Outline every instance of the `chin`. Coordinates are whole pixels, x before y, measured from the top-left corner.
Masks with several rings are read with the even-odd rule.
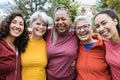
[[[81,38],[79,39],[83,42],[88,40],[88,38]]]
[[[34,33],[38,36],[42,36],[46,33]]]
[[[63,34],[66,32],[64,31],[58,31],[58,33]]]
[[[11,35],[14,37],[18,37],[22,34],[15,34]]]

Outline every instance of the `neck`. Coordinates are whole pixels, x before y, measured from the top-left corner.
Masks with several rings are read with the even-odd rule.
[[[68,31],[61,33],[57,32],[58,36],[65,36],[69,34],[69,31]]]
[[[109,40],[113,43],[120,43],[120,37],[115,38]]]
[[[97,41],[98,40],[92,38],[90,39],[89,39],[85,41],[80,41],[84,44],[89,44]]]
[[[8,37],[4,39],[11,48],[15,51],[15,45],[14,44],[15,38],[8,36]]]
[[[110,39],[109,40],[113,43],[120,43],[120,37],[117,33],[117,35],[113,35],[115,36]]]
[[[8,37],[4,39],[4,40],[10,44],[12,44],[13,46],[15,39],[15,38],[8,36]]]
[[[42,36],[31,35],[33,36],[31,37],[35,40],[39,40],[43,38]]]

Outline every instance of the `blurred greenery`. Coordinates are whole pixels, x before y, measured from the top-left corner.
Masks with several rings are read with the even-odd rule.
[[[105,8],[109,8],[115,10],[119,16],[120,18],[120,0],[98,0],[97,3],[97,8],[100,10]]]
[[[54,13],[54,9],[58,6],[62,4],[66,6],[67,6],[71,13],[72,19],[73,21],[74,19],[77,14],[77,8],[81,5],[77,3],[73,0],[14,0],[16,4],[16,5],[13,10],[19,10],[25,14],[26,21],[27,19],[29,23],[29,18],[31,14],[38,10],[46,12],[48,15],[52,17]]]

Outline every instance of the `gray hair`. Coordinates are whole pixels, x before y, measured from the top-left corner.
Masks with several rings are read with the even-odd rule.
[[[78,16],[77,16],[74,21],[75,26],[78,21],[83,21],[84,20],[89,21],[87,22],[91,25],[92,24],[88,17],[84,16],[80,16],[82,15]]]
[[[37,11],[31,15],[30,20],[31,23],[35,21],[37,19],[38,19],[44,22],[48,25],[51,25],[52,21],[51,17],[49,17],[45,12],[39,11]]]

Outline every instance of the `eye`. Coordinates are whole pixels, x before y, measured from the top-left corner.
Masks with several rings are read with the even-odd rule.
[[[17,21],[12,20],[14,21],[12,21],[10,22],[15,24],[16,22]]]
[[[67,18],[62,18],[63,21],[67,20],[65,19]]]
[[[84,29],[88,27],[89,26],[85,25],[83,27]]]
[[[22,26],[24,26],[24,23],[22,22],[19,24]]]
[[[59,21],[59,18],[55,18],[54,21]]]
[[[24,24],[20,23],[21,26],[24,26],[22,25]]]
[[[47,27],[47,24],[43,24],[44,27]]]
[[[76,27],[76,31],[77,30],[81,29],[81,27]]]
[[[103,22],[100,24],[105,25],[107,24],[107,22]]]
[[[40,23],[36,23],[36,25],[42,25]]]

